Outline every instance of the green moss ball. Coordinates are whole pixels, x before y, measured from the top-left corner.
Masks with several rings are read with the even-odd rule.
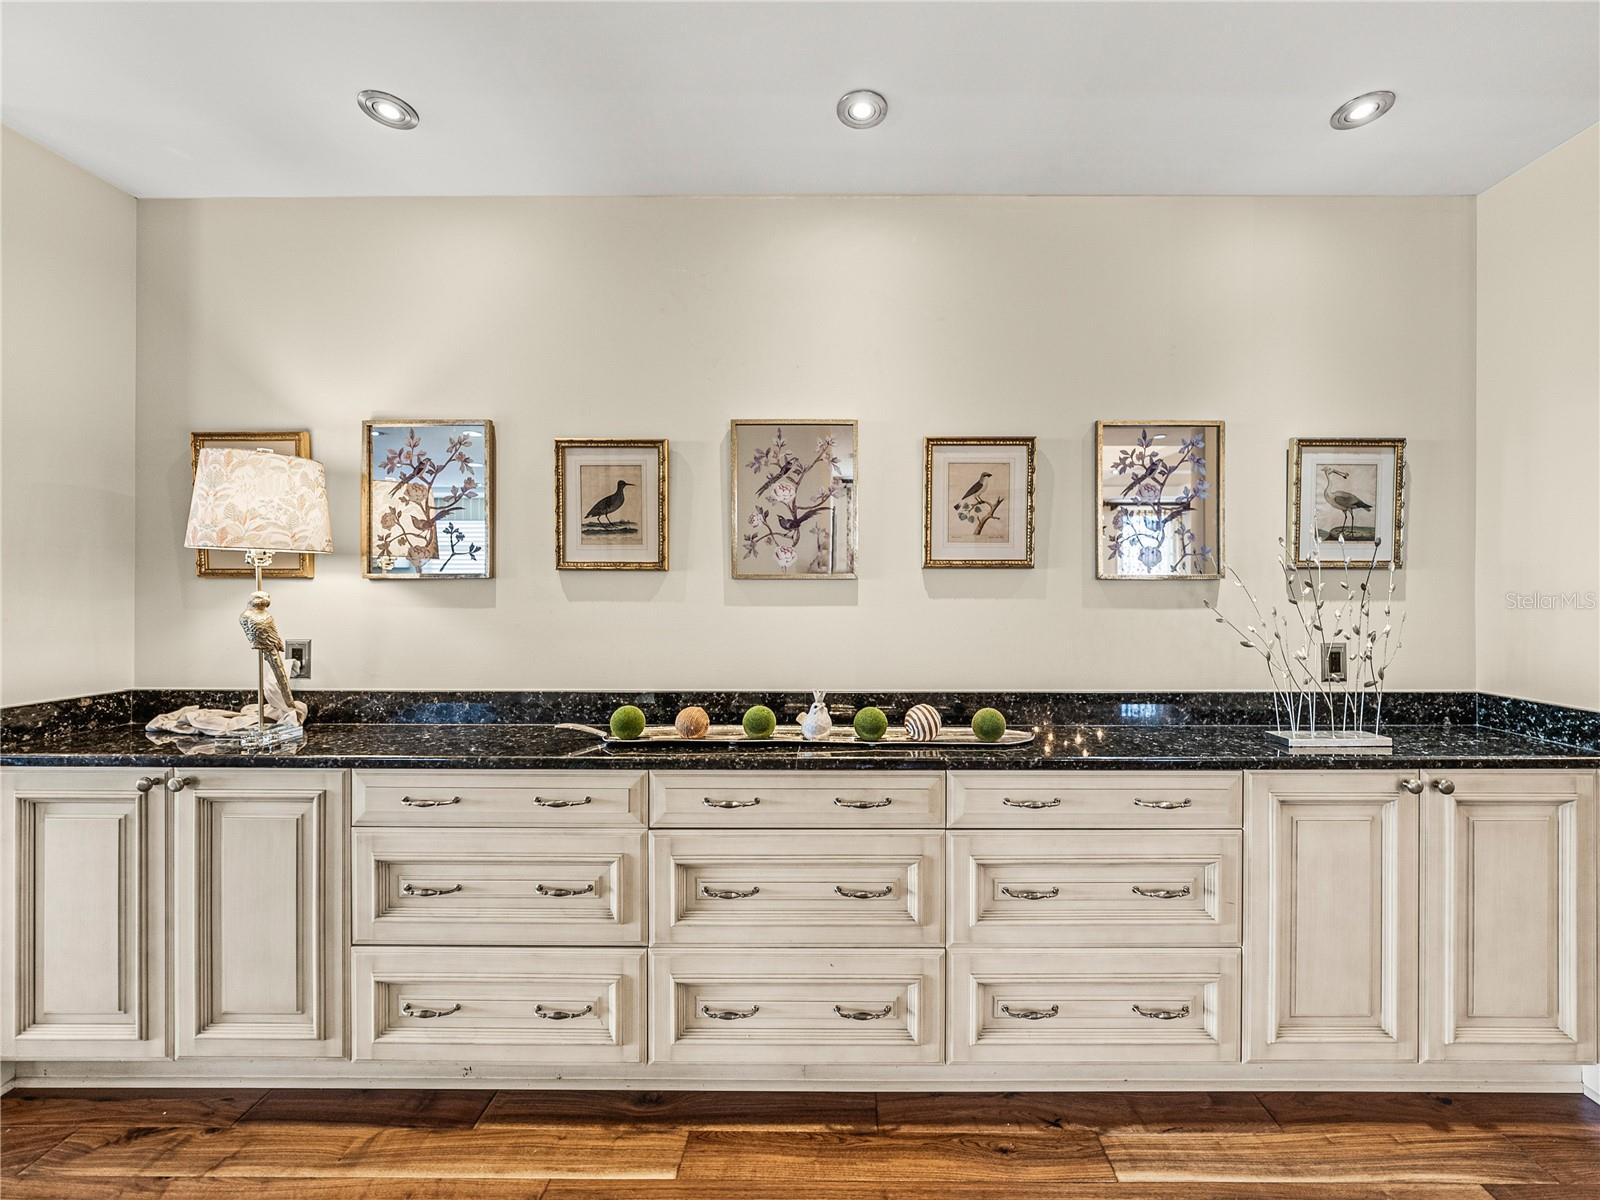
[[[972,731],[979,741],[989,743],[1000,741],[1007,728],[1005,717],[995,708],[983,708],[974,715],[972,722]]]
[[[610,719],[609,728],[613,737],[625,740],[635,739],[642,734],[646,726],[646,717],[641,709],[633,705],[625,705],[616,709]]]
[[[888,728],[888,719],[881,709],[869,706],[859,710],[854,717],[853,726],[857,737],[865,741],[874,742],[880,740],[885,734]]]
[[[776,728],[776,717],[772,710],[764,705],[754,705],[747,710],[742,719],[742,727],[746,736],[753,739],[770,737]]]

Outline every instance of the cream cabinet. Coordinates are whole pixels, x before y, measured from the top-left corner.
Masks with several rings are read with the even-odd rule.
[[[1391,771],[1253,773],[1246,777],[1247,841],[1244,1026],[1246,1060],[1416,1062],[1418,1055],[1418,843],[1421,778]]]
[[[1589,1063],[1596,1061],[1596,974],[1595,785],[1593,776],[1563,771],[1468,771],[1427,775],[1422,798],[1422,1032],[1424,1060]]]
[[[4,859],[4,1025],[0,1048],[8,1059],[146,1059],[167,1054],[165,861],[167,798],[164,773],[121,769],[41,768],[0,772],[0,838]]]
[[[337,1058],[344,1055],[345,874],[346,792],[343,772],[287,769],[219,770],[196,767],[171,776],[174,834],[173,932],[174,936],[176,1050],[177,1057]]]

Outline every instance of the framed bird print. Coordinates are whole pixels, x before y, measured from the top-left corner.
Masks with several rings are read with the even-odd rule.
[[[361,498],[363,574],[369,579],[392,580],[484,579],[493,577],[494,435],[492,422],[485,420],[364,421]]]
[[[857,527],[858,425],[851,420],[734,421],[730,430],[732,530],[732,574],[735,579],[856,579]]]
[[[1096,543],[1096,576],[1108,580],[1204,580],[1223,577],[1223,502],[1224,424],[1220,421],[1169,421],[1103,420],[1096,423],[1094,480],[1099,528]]]
[[[1034,472],[1035,438],[924,438],[923,511],[923,568],[1033,568]]]
[[[621,570],[667,570],[669,562],[668,440],[602,439],[557,439],[555,443],[556,569]]]
[[[1405,439],[1351,438],[1343,439],[1293,439],[1288,451],[1288,544],[1293,547],[1294,566],[1304,568],[1319,562],[1323,568],[1403,566]]]
[[[192,432],[190,436],[191,478],[196,470],[200,450],[205,448],[266,449],[278,454],[302,458],[311,458],[311,437],[309,431],[275,432],[230,432]],[[196,575],[203,578],[254,578],[254,568],[246,561],[244,552],[239,550],[197,549],[195,553]],[[314,578],[315,554],[280,554],[262,571],[264,578]]]

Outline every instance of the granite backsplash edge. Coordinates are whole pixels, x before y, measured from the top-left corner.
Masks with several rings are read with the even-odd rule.
[[[567,721],[604,726],[612,710],[622,703],[639,703],[653,722],[669,723],[680,708],[694,703],[705,707],[714,723],[735,723],[750,704],[768,703],[782,720],[790,720],[810,702],[808,694],[741,691],[671,692],[388,690],[328,690],[302,692],[316,722],[350,724],[550,724]],[[1273,695],[1262,692],[877,692],[829,692],[828,703],[849,709],[875,703],[895,721],[912,703],[933,703],[949,722],[965,723],[978,708],[991,705],[1002,710],[1013,724],[1182,726],[1193,725],[1268,725],[1274,722]],[[1384,720],[1395,725],[1479,725],[1581,750],[1600,751],[1600,712],[1476,692],[1398,692],[1384,698]],[[0,740],[13,749],[41,744],[82,731],[145,723],[153,716],[189,704],[236,709],[253,695],[235,690],[133,689],[0,709]]]

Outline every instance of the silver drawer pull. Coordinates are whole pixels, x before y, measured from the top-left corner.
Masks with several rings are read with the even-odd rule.
[[[893,798],[885,798],[878,800],[848,800],[841,797],[834,797],[833,804],[840,807],[858,810],[883,808],[890,806],[893,802]]]
[[[1046,890],[1037,890],[1002,886],[1001,890],[1003,894],[1011,898],[1029,901],[1036,901],[1057,898],[1061,892],[1059,886],[1053,886]]]
[[[1019,800],[1004,796],[1001,801],[1003,805],[1017,808],[1034,810],[1058,807],[1062,802],[1058,796],[1047,800]]]
[[[1170,810],[1185,809],[1193,805],[1193,799],[1186,797],[1179,801],[1163,800],[1150,801],[1136,796],[1133,800],[1133,805],[1162,810]]]
[[[1177,1009],[1148,1008],[1135,1004],[1131,1009],[1137,1014],[1148,1019],[1161,1020],[1174,1020],[1189,1017],[1191,1010],[1187,1003]]]
[[[890,1003],[884,1006],[881,1010],[867,1009],[845,1008],[839,1005],[834,1005],[833,1010],[835,1014],[844,1019],[856,1021],[871,1021],[885,1018],[892,1014],[894,1006]]]
[[[760,1011],[758,1005],[752,1005],[748,1010],[726,1009],[713,1009],[706,1005],[701,1005],[700,1011],[703,1016],[711,1019],[725,1021],[744,1020],[752,1017]]]
[[[759,894],[760,890],[759,886],[754,886],[746,890],[714,888],[708,885],[701,885],[701,894],[708,898],[720,900],[739,900],[749,898]]]
[[[454,796],[447,799],[443,798],[416,798],[409,796],[402,796],[401,803],[410,807],[425,808],[454,805],[462,802],[462,797]]]
[[[1059,1004],[1052,1004],[1048,1009],[1038,1008],[1015,1008],[1002,1004],[1000,1009],[1006,1016],[1016,1019],[1035,1021],[1054,1018],[1059,1014],[1060,1008]]]
[[[459,1011],[461,1007],[460,1003],[452,1004],[449,1008],[441,1009],[419,1006],[406,1001],[401,1007],[400,1011],[403,1016],[419,1019],[433,1019],[447,1016]]]
[[[534,803],[543,807],[557,809],[587,805],[593,802],[593,797],[585,796],[580,799],[549,798],[535,795]]]
[[[541,1004],[535,1004],[534,1009],[534,1015],[542,1019],[556,1021],[568,1020],[582,1017],[590,1014],[594,1011],[593,1004],[586,1004],[580,1009],[547,1008]]]
[[[840,896],[851,899],[862,900],[870,900],[886,898],[892,895],[894,890],[893,885],[891,884],[875,890],[869,889],[854,889],[845,887],[841,885],[835,885],[834,890]]]
[[[1191,885],[1185,885],[1177,889],[1147,888],[1135,885],[1131,889],[1134,894],[1144,897],[1162,900],[1168,900],[1186,897],[1191,894]]]
[[[704,797],[702,801],[705,806],[718,809],[738,809],[756,806],[761,802],[759,797],[752,797],[748,799],[735,799],[717,800],[710,797]]]
[[[434,897],[461,892],[464,885],[457,884],[442,888],[434,888],[405,882],[400,889],[405,896],[420,897]]]
[[[572,888],[540,884],[536,885],[535,890],[538,895],[553,898],[567,898],[594,893],[595,885],[591,883],[578,888]]]

